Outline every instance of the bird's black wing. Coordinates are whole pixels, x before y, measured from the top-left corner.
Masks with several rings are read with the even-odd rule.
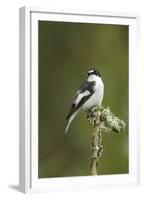
[[[79,89],[78,91],[82,92],[81,93],[87,90],[90,92],[93,92],[93,88],[95,84],[95,81],[90,81],[92,82],[86,81],[83,83],[82,84]]]
[[[66,119],[70,119],[68,118],[76,111],[91,97],[94,92],[93,88],[95,84],[95,82],[94,81],[88,82],[90,81],[85,81],[80,87],[78,91],[77,91],[74,99],[69,113],[66,118]]]

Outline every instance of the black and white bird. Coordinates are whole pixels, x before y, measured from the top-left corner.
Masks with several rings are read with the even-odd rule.
[[[66,118],[67,122],[65,130],[65,133],[67,133],[70,125],[73,120],[80,110],[80,109],[87,110],[88,110],[95,106],[100,106],[102,102],[104,93],[104,85],[101,76],[100,72],[95,70],[89,70],[87,79],[80,87],[77,91],[74,99],[69,113]]]

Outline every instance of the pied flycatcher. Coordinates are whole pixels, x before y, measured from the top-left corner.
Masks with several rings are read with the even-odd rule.
[[[69,113],[66,118],[67,122],[66,126],[65,133],[67,133],[70,125],[73,120],[80,110],[81,109],[85,110],[85,111],[90,109],[95,106],[100,106],[102,102],[103,98],[104,90],[104,85],[101,76],[99,72],[95,70],[89,70],[87,79],[80,87],[77,91],[74,99],[70,110]]]

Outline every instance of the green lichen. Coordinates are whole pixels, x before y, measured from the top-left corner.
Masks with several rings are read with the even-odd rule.
[[[94,128],[97,124],[96,123],[97,113],[99,110],[101,114],[100,115],[100,122],[99,127],[101,131],[106,133],[107,132],[111,132],[111,131],[115,132],[119,132],[124,131],[126,126],[125,122],[118,117],[114,115],[111,111],[109,107],[104,108],[104,107],[100,106],[102,107],[94,107],[90,110],[86,111],[87,115],[87,119]]]

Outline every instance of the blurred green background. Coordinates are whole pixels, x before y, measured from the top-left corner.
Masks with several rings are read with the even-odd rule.
[[[73,98],[77,89],[87,76],[87,71],[92,68],[99,70],[101,72],[105,86],[105,90],[103,102],[103,106],[109,106],[114,114],[118,116],[125,121],[127,128],[125,132],[119,133],[113,133],[107,134],[103,133],[103,145],[104,151],[101,157],[99,165],[99,174],[113,174],[128,173],[128,26],[118,25],[91,24],[81,23],[53,22],[45,21],[39,21],[39,167],[39,178],[54,177],[90,175],[90,168],[89,168],[91,152],[91,136],[92,128],[86,119],[85,113],[81,111],[72,123],[68,135],[64,136],[65,122],[65,118],[68,113]],[[95,67],[90,67],[94,65]]]

